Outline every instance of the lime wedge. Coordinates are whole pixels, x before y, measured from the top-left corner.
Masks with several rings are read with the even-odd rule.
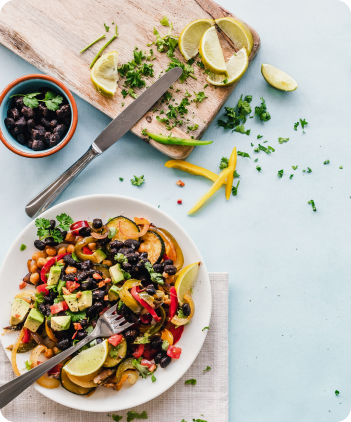
[[[102,55],[96,62],[91,71],[91,77],[92,83],[95,89],[100,93],[105,96],[109,97],[113,97],[117,89],[117,82],[119,78],[118,73],[117,67],[118,63],[118,52],[112,50],[112,52]]]
[[[179,303],[183,306],[184,300],[184,294],[188,294],[194,283],[196,279],[199,269],[201,262],[194,262],[196,263],[190,264],[182,269],[179,274],[174,285],[176,290]]]
[[[199,19],[190,23],[184,28],[180,34],[178,43],[180,51],[186,60],[189,60],[197,55],[199,51],[199,46],[201,39],[203,35],[210,27],[214,25],[214,20],[210,19]]]
[[[201,55],[201,59],[207,69],[214,73],[223,74],[227,75],[227,70],[221,46],[219,41],[217,32],[215,27],[213,26],[206,31],[202,37],[200,42],[199,51]]]
[[[228,76],[212,73],[208,76],[207,81],[213,85],[220,86],[226,86],[231,84],[239,80],[243,76],[246,71],[248,67],[248,57],[246,49],[243,48],[233,55],[226,64],[227,69],[228,73]]]
[[[297,89],[298,85],[296,81],[286,73],[275,67],[271,65],[267,64],[262,64],[261,68],[261,72],[264,78],[268,84],[275,88],[279,90],[286,91],[293,91]]]
[[[95,346],[81,352],[75,357],[65,366],[65,370],[67,374],[72,375],[77,377],[81,377],[86,376],[93,373],[99,369],[104,363],[107,357],[108,351],[109,349],[107,339],[101,343]]]
[[[242,22],[238,20],[231,17],[223,17],[225,18],[216,19],[215,22],[219,27],[231,40],[238,49],[245,47],[249,56],[253,46],[253,39],[252,34],[248,27]]]

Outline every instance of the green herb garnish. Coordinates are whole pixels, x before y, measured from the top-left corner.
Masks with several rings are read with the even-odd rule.
[[[261,167],[257,165],[256,167],[257,171],[261,172],[259,171],[261,171]]]
[[[132,185],[137,186],[141,186],[145,181],[144,177],[143,175],[139,177],[138,177],[134,175],[134,179],[131,179],[131,181]]]
[[[203,372],[205,372],[211,370],[211,367],[209,366],[207,366],[206,369],[203,370]]]
[[[329,159],[325,161],[324,160],[323,164],[326,165],[330,163],[330,160]]]
[[[221,170],[225,170],[223,169],[228,168],[229,163],[229,159],[226,157],[222,157],[221,160],[219,168]]]
[[[285,138],[279,137],[278,140],[279,143],[282,144],[285,142],[288,142],[289,140],[289,138]]]
[[[282,170],[279,170],[278,173],[278,177],[281,178],[282,178],[284,172],[283,168]]]
[[[190,385],[196,385],[197,382],[196,379],[188,379],[190,380],[186,380],[185,383],[185,384]]]
[[[255,116],[258,116],[260,120],[265,122],[271,119],[271,117],[268,111],[267,110],[266,103],[262,96],[261,99],[261,105],[255,107]]]
[[[26,245],[25,244],[21,244],[20,249],[20,251],[24,251],[26,249]]]
[[[63,97],[51,91],[47,91],[44,99],[39,99],[35,98],[39,95],[41,95],[44,93],[39,92],[27,94],[16,94],[11,96],[10,98],[17,96],[23,96],[23,102],[26,106],[31,108],[33,109],[38,107],[39,106],[39,102],[44,102],[47,108],[52,111],[55,111],[59,109],[59,105],[63,102]]]
[[[148,419],[148,417],[146,411],[144,411],[141,413],[140,414],[134,411],[129,411],[127,414],[127,422],[130,422],[135,419]]]
[[[26,362],[25,360],[25,367],[28,371],[32,369],[31,368],[32,362],[27,360]]]
[[[237,151],[237,155],[244,157],[246,157],[251,158],[249,154],[245,152],[239,151]]]
[[[309,203],[307,204],[311,204],[313,210],[315,213],[317,209],[316,208],[314,200],[311,200],[307,202]]]

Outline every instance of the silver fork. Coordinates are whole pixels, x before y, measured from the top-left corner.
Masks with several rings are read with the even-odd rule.
[[[34,382],[39,378],[45,374],[51,369],[89,342],[99,337],[107,337],[119,333],[134,324],[128,322],[118,314],[111,315],[116,311],[116,305],[114,305],[103,314],[98,320],[93,332],[75,345],[63,351],[54,357],[32,369],[28,372],[1,386],[0,389],[0,410],[25,390]]]

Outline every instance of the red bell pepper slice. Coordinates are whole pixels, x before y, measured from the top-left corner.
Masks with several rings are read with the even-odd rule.
[[[79,230],[84,227],[89,227],[89,225],[87,221],[86,220],[82,220],[74,223],[70,226],[71,233],[76,236],[80,235],[79,234]]]
[[[46,283],[41,285],[40,285],[36,287],[37,292],[40,293],[44,293],[42,294],[47,295],[49,294],[49,290],[47,289],[47,285]]]
[[[72,336],[72,340],[74,340],[78,332],[79,331],[75,331],[74,335]]]
[[[52,258],[48,261],[46,263],[42,268],[41,271],[41,279],[45,284],[46,282],[46,274],[49,273],[50,269],[54,264],[65,256],[69,254],[70,253],[64,253]]]
[[[53,367],[53,368],[48,371],[48,375],[53,375],[61,372],[61,367],[62,369],[63,364],[57,364],[57,365]]]
[[[180,339],[184,331],[184,325],[176,327],[172,325],[168,326],[167,325],[167,329],[172,333],[173,337],[173,345],[175,345]]]
[[[69,291],[71,293],[79,287],[80,287],[80,284],[75,281],[67,281],[66,283],[66,287]]]
[[[73,323],[75,331],[76,330],[81,330],[82,328],[81,324],[79,323]]]
[[[150,324],[152,320],[152,316],[149,314],[144,314],[146,315],[141,315],[140,318],[140,322],[143,324]]]
[[[167,355],[172,358],[179,359],[182,351],[182,349],[178,347],[173,346],[169,346],[167,350]]]
[[[69,308],[66,302],[64,301],[57,303],[51,306],[50,310],[53,315],[65,310],[69,309]]]
[[[178,300],[176,290],[174,286],[173,285],[170,289],[170,296],[171,302],[169,310],[169,320],[172,320],[176,313],[178,305]]]
[[[23,337],[21,341],[23,342],[21,343],[29,343],[31,337],[31,333],[29,329],[25,328],[23,328],[24,332],[24,333]]]
[[[123,336],[119,334],[115,334],[115,335],[110,336],[108,340],[109,343],[115,347],[118,345],[123,338]]]
[[[83,254],[90,255],[94,254],[92,253],[94,252],[87,247],[85,245],[82,249]]]
[[[134,357],[138,359],[140,357],[141,357],[144,351],[145,346],[144,344],[140,344],[133,354]]]
[[[131,293],[135,300],[137,300],[140,304],[142,306],[150,313],[157,323],[158,322],[162,319],[158,316],[153,308],[145,301],[138,295],[139,290],[140,292],[140,288],[139,286],[135,286],[131,289]]]

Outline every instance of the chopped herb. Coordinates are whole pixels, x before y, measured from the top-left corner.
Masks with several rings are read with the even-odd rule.
[[[134,179],[131,179],[131,181],[132,185],[136,186],[140,186],[145,182],[144,177],[143,175],[139,177],[138,177],[134,175]]]
[[[243,124],[236,126],[234,129],[234,131],[240,133],[248,135],[250,135],[250,133],[251,129],[249,129],[245,131],[245,129],[244,124]]]
[[[148,271],[150,275],[151,281],[155,282],[162,285],[164,283],[162,274],[158,273],[154,271],[153,267],[150,262],[146,262],[144,266]]]
[[[268,148],[264,146],[263,146],[260,144],[258,144],[258,147],[253,150],[256,152],[263,151],[267,154],[269,154],[273,151],[274,153],[275,149],[272,147],[268,146]]]
[[[73,312],[69,310],[65,310],[66,314],[67,315],[71,316],[71,321],[74,322],[80,321],[86,317],[86,313],[85,310],[76,312]]]
[[[208,84],[205,84],[204,87],[205,90],[208,86]]]
[[[193,100],[196,104],[201,103],[204,99],[208,98],[202,90],[201,92],[195,93],[194,91],[195,97],[195,99]]]
[[[32,369],[31,368],[32,362],[27,360],[26,362],[25,360],[25,367],[28,371]]]
[[[206,327],[205,327],[201,330],[204,331],[205,329],[209,330],[210,327],[208,326]]]
[[[261,98],[261,105],[255,107],[255,116],[257,116],[261,119],[260,120],[265,122],[271,119],[271,117],[268,111],[267,110],[266,103],[262,96]]]
[[[169,20],[168,22],[168,18],[169,17],[165,16],[160,20],[160,23],[164,26],[170,27]]]
[[[120,177],[119,178],[119,179],[122,183],[124,180],[124,178]]]
[[[127,92],[124,88],[121,92],[124,99],[125,98],[126,98],[128,94],[128,90]]]
[[[200,62],[196,62],[197,66],[202,69],[205,69],[205,67],[202,61],[198,61]]]
[[[116,227],[110,227],[109,229],[108,238],[111,239],[115,236],[117,229]]]
[[[109,356],[112,358],[117,358],[118,354],[118,350],[121,349],[122,345],[123,344],[118,344],[117,346],[109,345]]]
[[[291,174],[289,177],[289,179],[292,179],[294,175],[295,174]]]
[[[116,422],[118,422],[122,420],[123,418],[123,416],[116,415],[112,415],[112,419]]]
[[[278,140],[279,143],[282,144],[285,142],[288,142],[289,140],[289,138],[285,138],[279,137]]]
[[[163,96],[163,98],[167,101],[168,101],[172,98],[172,94],[170,92],[166,91],[166,92]]]
[[[221,160],[219,168],[221,170],[223,170],[228,167],[229,163],[229,159],[226,157],[222,157]]]
[[[317,209],[316,208],[314,200],[311,200],[307,202],[309,203],[307,204],[311,204],[313,210],[315,213]]]
[[[134,411],[128,411],[127,416],[127,422],[130,422],[135,419],[148,419],[148,417],[146,411],[144,411],[141,413],[140,414]]]
[[[262,135],[258,135],[257,138],[258,139],[262,138],[264,136]]]
[[[307,127],[308,123],[308,121],[307,123],[305,119],[302,120],[300,117],[300,121],[302,129],[303,129],[303,133],[305,133],[304,129],[306,125]]]
[[[207,366],[206,369],[203,370],[203,372],[205,372],[211,370],[211,367],[209,366]]]
[[[166,72],[176,67],[181,67],[183,71],[182,75],[180,76],[179,80],[183,83],[186,81],[189,76],[193,78],[193,79],[197,79],[194,75],[194,69],[191,65],[182,63],[177,59],[174,57],[172,57],[168,67],[166,70]]]
[[[322,164],[326,165],[330,163],[330,160],[329,159],[323,162],[325,163]]]
[[[335,395],[339,395],[341,393],[337,390],[335,390]]]
[[[121,104],[122,108],[125,104],[123,101]]]
[[[185,384],[189,385],[188,384],[192,385],[196,385],[197,382],[196,379],[188,379],[190,380],[186,380],[185,383]]]
[[[149,136],[147,134],[147,130],[145,127],[143,130],[142,128],[141,134],[144,136]]]
[[[64,239],[62,235],[61,230],[65,231],[69,229],[70,225],[74,222],[71,217],[64,213],[56,217],[60,224],[52,230],[50,227],[50,220],[43,218],[37,218],[35,221],[35,225],[38,229],[37,234],[40,240],[42,240],[48,237],[53,237],[54,241],[58,243],[62,243]]]
[[[311,173],[312,171],[313,170],[309,167],[307,167],[307,173]]]
[[[104,23],[104,25],[106,32],[109,32],[110,27],[108,26]]]
[[[245,152],[237,151],[237,155],[244,157],[246,157],[251,158],[249,154]]]
[[[105,33],[104,35],[101,36],[94,41],[84,48],[79,52],[80,54],[86,51],[87,50],[96,43],[102,39],[106,37]]]
[[[49,110],[54,111],[58,110],[60,105],[63,101],[63,97],[51,91],[47,91],[44,99],[39,99],[35,98],[39,95],[43,95],[41,94],[43,93],[39,92],[27,94],[16,94],[11,96],[10,98],[17,96],[23,96],[23,103],[28,107],[33,108],[31,109],[36,108],[39,106],[39,102],[44,102],[46,106]]]
[[[296,122],[294,125],[294,129],[296,132],[299,125],[299,122]]]
[[[156,381],[156,378],[154,374],[153,373],[151,379],[153,383]]]
[[[285,170],[279,170],[278,173],[278,177],[281,178],[282,178],[284,171]]]
[[[153,32],[156,37],[156,40],[151,43],[146,45],[149,47],[154,44],[155,44],[158,52],[166,52],[167,56],[171,58],[174,57],[174,51],[176,47],[178,44],[178,37],[171,34],[173,28],[173,24],[168,22],[168,18],[165,16],[160,21],[162,25],[167,26],[170,28],[168,32],[165,36],[161,37],[161,36],[155,27],[154,26]],[[165,25],[166,19],[168,24],[169,25]]]
[[[25,244],[21,244],[20,249],[20,251],[24,251],[26,249],[26,245]]]
[[[189,131],[193,131],[198,129],[199,125],[197,124],[192,125],[194,126],[187,126],[187,128]]]
[[[294,166],[292,166],[292,169],[295,170],[298,168],[298,165]]]
[[[225,107],[225,112],[226,112],[225,116],[226,120],[220,119],[217,121],[218,125],[226,129],[231,129],[236,132],[243,133],[249,135],[250,131],[251,130],[245,131],[244,127],[244,123],[245,123],[247,119],[247,115],[251,113],[251,108],[250,103],[252,99],[252,96],[246,96],[243,101],[242,96],[242,94],[235,108],[229,107]],[[238,130],[236,128],[239,126]]]
[[[143,378],[147,378],[148,375],[151,375],[151,372],[150,372],[148,367],[141,365],[141,362],[142,358],[138,358],[140,359],[135,359],[132,361],[132,365],[138,370],[140,374]]]
[[[253,161],[257,162],[258,160],[258,158]]]
[[[101,53],[117,38],[119,34],[118,33],[118,28],[116,24],[115,29],[115,34],[110,40],[106,42],[96,55],[91,64],[90,65],[90,69],[92,69],[95,63],[98,59]]]
[[[261,172],[259,171],[261,171],[261,167],[257,165],[256,167],[257,171]]]
[[[343,169],[343,168],[342,164],[340,167],[339,165],[339,169]]]

